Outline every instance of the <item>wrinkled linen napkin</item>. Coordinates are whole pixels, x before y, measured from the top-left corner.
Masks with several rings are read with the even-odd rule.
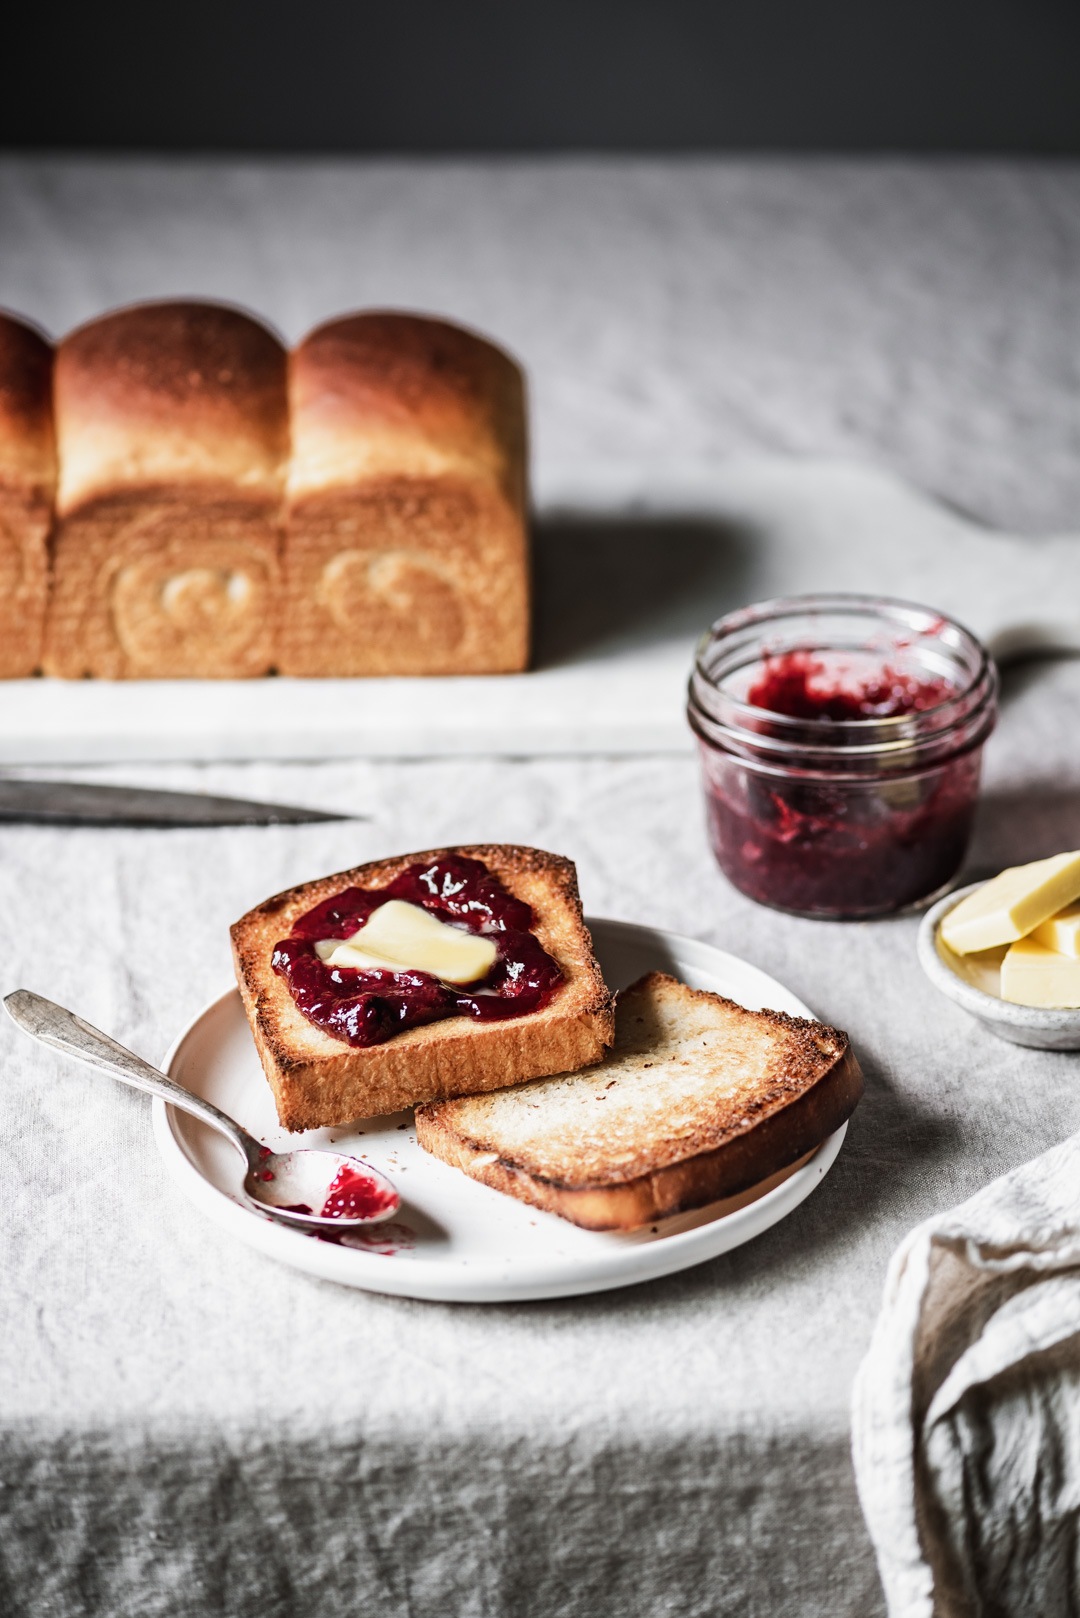
[[[890,1262],[881,1314],[856,1380],[853,1411],[853,1450],[860,1499],[877,1555],[890,1618],[1071,1618],[1080,1612],[1080,1139],[1079,1135],[989,1185],[958,1208],[922,1223],[907,1237]]]

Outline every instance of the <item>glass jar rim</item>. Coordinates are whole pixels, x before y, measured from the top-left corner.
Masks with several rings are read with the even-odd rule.
[[[722,696],[726,706],[752,720],[764,719],[781,731],[806,732],[809,725],[821,743],[831,736],[830,751],[849,733],[855,746],[866,745],[872,729],[880,735],[880,745],[887,745],[888,737],[900,742],[916,720],[922,732],[949,727],[934,722],[936,717],[962,703],[984,685],[994,670],[990,654],[974,634],[955,619],[933,609],[903,599],[851,592],[826,592],[774,598],[729,613],[714,622],[699,638],[695,651],[693,686],[699,681]],[[975,660],[964,682],[953,687],[941,702],[916,712],[891,716],[869,716],[839,720],[828,717],[805,719],[765,709],[721,690],[706,662],[704,654],[738,632],[798,617],[826,613],[873,616],[922,636],[932,632],[939,640],[942,629],[950,631]]]
[[[960,751],[989,735],[995,721],[998,680],[994,662],[981,642],[959,622],[933,609],[906,600],[860,593],[829,592],[768,600],[733,612],[716,621],[698,642],[689,692],[689,722],[702,738],[741,753],[779,761],[796,753],[834,771],[845,759],[860,770],[876,759],[890,769],[903,768],[913,754],[928,762],[942,750]],[[791,644],[776,651],[806,649],[813,619],[867,619],[895,632],[898,650],[901,636],[934,641],[960,678],[943,700],[927,708],[889,717],[871,716],[847,719],[793,717],[758,707],[723,689],[724,677],[771,654],[760,638],[772,627],[793,620],[808,620],[806,637],[792,636]],[[831,649],[827,639],[817,649],[856,650],[838,638]],[[733,662],[723,668],[723,647],[727,645]]]

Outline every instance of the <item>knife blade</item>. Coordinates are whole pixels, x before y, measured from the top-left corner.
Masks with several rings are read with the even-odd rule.
[[[0,822],[155,828],[293,824],[367,818],[363,816],[196,793],[70,782],[0,779]]]

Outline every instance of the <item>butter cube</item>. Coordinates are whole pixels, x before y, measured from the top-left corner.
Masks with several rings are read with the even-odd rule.
[[[1080,958],[1080,902],[1070,905],[1034,928],[1030,935],[1032,939],[1048,948],[1075,959]]]
[[[1006,870],[965,899],[944,918],[939,930],[943,942],[957,954],[966,954],[1013,942],[1025,936],[1041,923],[1080,897],[1080,852],[1074,851]]]
[[[1080,958],[1059,953],[1032,939],[1026,937],[1010,945],[1001,967],[1001,999],[1021,1005],[1050,1008],[1080,1008]]]

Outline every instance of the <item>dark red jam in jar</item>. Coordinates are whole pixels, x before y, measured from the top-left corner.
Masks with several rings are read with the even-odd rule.
[[[873,597],[821,595],[765,603],[722,618],[701,640],[690,688],[689,717],[699,741],[711,843],[720,867],[733,885],[755,900],[796,914],[842,919],[889,914],[928,898],[946,887],[960,867],[969,839],[978,790],[982,747],[996,719],[997,676],[986,650],[961,626],[926,608]]]
[[[481,861],[452,855],[436,861],[409,866],[387,887],[376,889],[349,888],[334,895],[298,919],[290,937],[275,945],[271,965],[285,980],[302,1015],[334,1037],[359,1048],[378,1044],[409,1028],[462,1014],[483,1021],[519,1016],[546,1006],[564,979],[562,971],[531,931],[535,919],[529,905],[513,896]],[[484,980],[465,986],[450,985],[421,970],[373,970],[324,964],[315,951],[316,941],[348,938],[360,929],[375,910],[391,899],[406,900],[467,931],[489,936],[496,947],[495,963]]]

